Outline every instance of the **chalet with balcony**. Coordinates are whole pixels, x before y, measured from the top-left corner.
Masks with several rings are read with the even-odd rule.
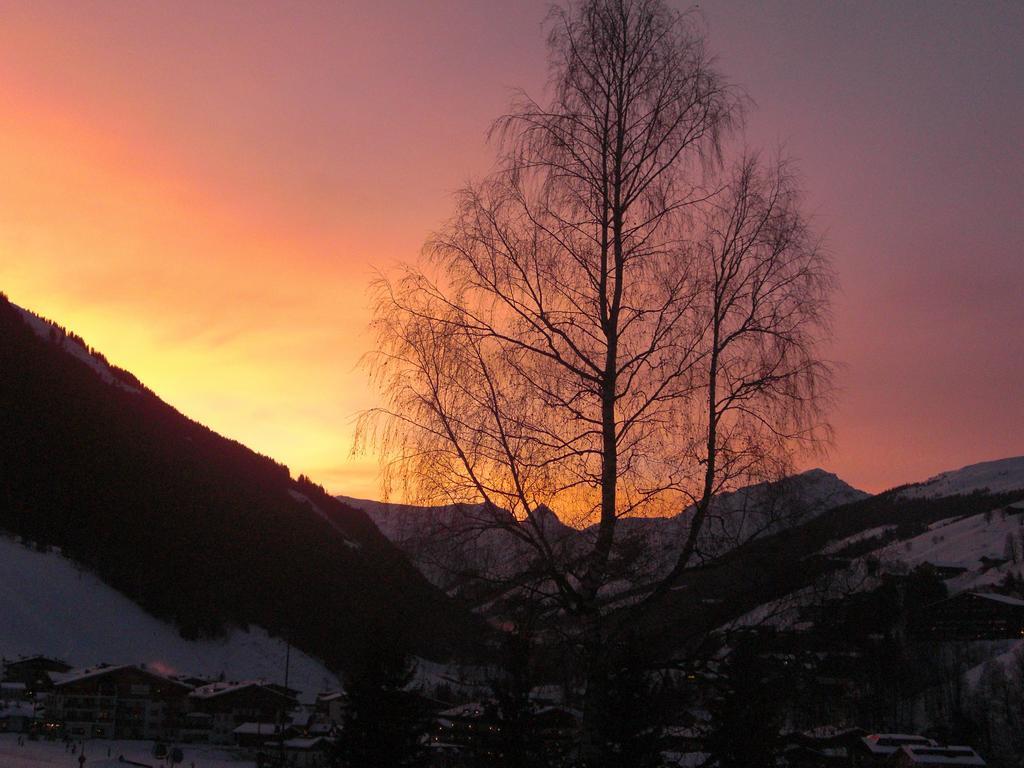
[[[188,686],[142,667],[133,665],[113,666],[102,665],[53,675],[53,688],[49,697],[47,718],[62,723],[67,734],[79,738],[171,739],[178,737],[181,723],[188,706],[188,696],[191,690]]]

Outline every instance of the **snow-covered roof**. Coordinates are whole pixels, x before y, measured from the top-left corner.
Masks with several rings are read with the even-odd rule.
[[[679,768],[700,768],[710,757],[710,753],[700,752],[688,752],[684,753],[667,751],[662,753],[663,758],[668,765],[675,766]]]
[[[966,766],[986,766],[985,762],[970,746],[924,746],[909,745],[901,747],[901,750],[913,764]]]
[[[248,680],[244,681],[233,681],[229,682],[221,681],[209,684],[195,689],[190,695],[193,697],[201,699],[208,699],[225,694],[245,689],[251,687],[259,687],[286,698],[283,694],[268,687],[265,680]]]
[[[279,729],[277,723],[253,722],[245,722],[234,729],[233,733],[237,735],[264,735],[271,736],[278,732]]]
[[[829,724],[815,727],[801,731],[801,735],[811,739],[823,739],[834,738],[857,732],[863,733],[863,731],[855,727],[833,725]]]
[[[49,676],[55,686],[61,686],[120,671],[130,669],[140,672],[150,677],[165,681],[181,688],[190,688],[188,685],[165,675],[160,674],[142,665],[133,665],[129,664],[115,665],[100,664],[95,666],[76,669],[63,673],[50,672]]]
[[[872,753],[881,755],[892,754],[904,746],[919,746],[932,747],[937,746],[936,742],[920,735],[914,734],[882,733],[884,734],[872,734],[864,737],[860,740]]]
[[[48,662],[69,666],[63,660],[53,657],[46,656],[42,654],[36,654],[32,655],[23,655],[16,659],[5,660],[4,664],[8,667],[19,664],[41,661]]]
[[[697,739],[705,737],[710,733],[710,726],[706,725],[696,724],[692,726],[668,726],[664,728],[662,732],[664,736],[672,738],[687,739]]]
[[[1024,607],[1024,600],[1022,600],[1008,596],[995,593],[981,592],[973,592],[972,595],[990,600],[1008,605],[1019,607]]]
[[[460,705],[438,713],[438,717],[444,718],[463,717],[475,718],[483,716],[485,709],[485,705],[480,702],[471,702],[469,703]]]
[[[124,669],[128,668],[132,665],[114,665],[100,664],[94,666],[74,669],[64,673],[51,672],[49,676],[53,683],[58,686],[99,676]]]

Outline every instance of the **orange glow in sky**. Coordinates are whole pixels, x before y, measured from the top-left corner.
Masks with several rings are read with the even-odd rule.
[[[16,303],[69,327],[184,413],[344,494],[377,495],[375,459],[349,456],[355,412],[376,402],[357,361],[370,345],[365,289],[375,270],[412,257],[451,208],[450,192],[488,167],[485,129],[507,104],[514,85],[538,92],[544,84],[543,2],[310,3],[0,2],[0,288]],[[711,46],[721,54],[721,67],[762,105],[749,125],[750,141],[774,148],[781,140],[802,164],[811,208],[828,236],[844,288],[836,307],[837,341],[832,356],[843,362],[836,450],[825,465],[856,486],[875,490],[976,461],[1024,453],[1024,247],[1019,126],[1024,124],[1014,42],[1024,31],[1020,5],[949,6],[945,14],[882,6],[828,9],[814,2],[745,7],[722,3],[705,7]]]

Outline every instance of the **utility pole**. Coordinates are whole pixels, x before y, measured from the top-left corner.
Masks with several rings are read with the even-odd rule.
[[[284,694],[287,699],[288,695],[288,690],[290,663],[290,650],[291,646],[289,633],[286,637],[286,654],[285,663],[284,686],[285,689]],[[279,718],[279,766],[285,766],[284,744],[283,711]]]

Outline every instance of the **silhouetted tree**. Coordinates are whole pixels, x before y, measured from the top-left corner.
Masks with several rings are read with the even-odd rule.
[[[634,633],[607,650],[609,657],[607,682],[602,688],[602,699],[593,703],[599,718],[600,756],[591,758],[592,764],[608,768],[659,768],[663,763],[661,752],[664,741],[663,732],[670,714],[671,686],[665,676],[651,669],[649,656],[640,638]]]
[[[730,653],[722,671],[724,683],[720,696],[711,706],[712,719],[710,735],[705,745],[710,755],[709,764],[721,768],[768,768],[777,764],[779,741],[779,730],[782,723],[780,704],[788,698],[788,680],[762,658],[755,642],[742,642]]]
[[[798,185],[788,166],[745,155],[723,164],[723,142],[739,121],[741,98],[714,69],[695,16],[674,12],[661,0],[587,0],[554,10],[550,19],[551,93],[544,105],[523,95],[494,127],[500,150],[497,172],[459,193],[455,216],[427,243],[425,263],[376,284],[374,325],[380,351],[370,358],[371,370],[389,402],[363,417],[359,440],[374,440],[382,458],[386,486],[424,502],[477,504],[479,528],[504,530],[532,553],[528,593],[571,618],[586,677],[583,758],[591,765],[600,761],[599,707],[612,674],[604,652],[611,638],[605,598],[609,584],[627,577],[647,583],[628,611],[639,614],[657,605],[690,567],[714,554],[701,532],[716,517],[715,494],[787,473],[795,451],[814,447],[828,432],[821,419],[831,373],[817,350],[825,329],[833,276],[801,212]],[[619,534],[619,518],[689,509],[688,525],[669,566],[648,574],[648,553],[627,551]],[[540,511],[549,507],[575,524],[595,523],[585,546],[570,544]]]
[[[425,726],[424,712],[417,695],[407,690],[416,670],[409,657],[397,644],[386,638],[380,638],[378,642],[366,647],[344,679],[347,702],[340,736],[337,745],[336,764],[344,768],[367,768],[374,766],[393,768],[418,765],[423,755],[422,739]]]
[[[504,756],[504,764],[511,768],[537,768],[546,764],[533,728],[533,710],[530,699],[532,685],[531,662],[531,643],[529,635],[520,631],[508,633],[503,639],[500,658],[502,674],[492,683],[492,689],[497,706],[497,713],[501,722],[501,752]]]

